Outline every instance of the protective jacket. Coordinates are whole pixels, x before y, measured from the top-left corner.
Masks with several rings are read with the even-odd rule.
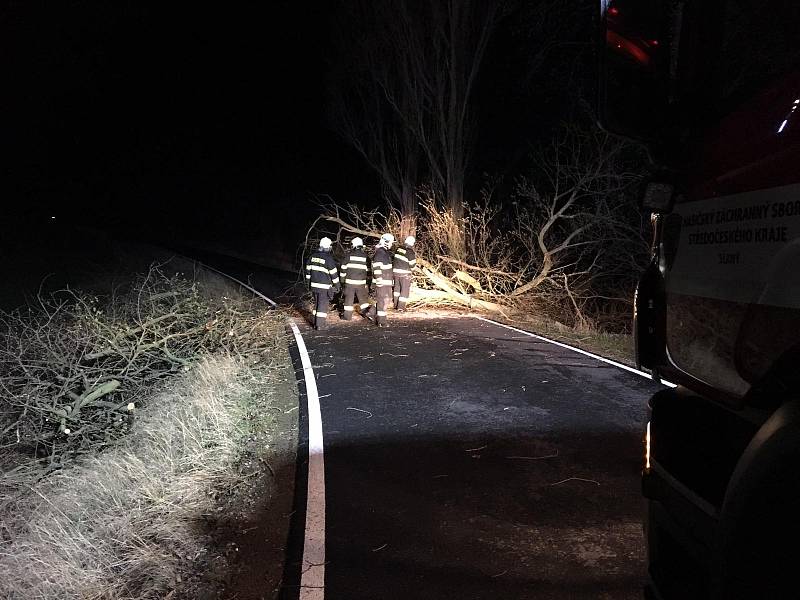
[[[345,261],[342,266],[342,278],[345,285],[366,285],[367,281],[368,267],[368,261],[367,256],[363,248],[359,247],[351,250],[348,254]]]
[[[317,250],[311,254],[306,265],[306,280],[312,291],[317,292],[332,289],[338,292],[340,285],[340,280],[337,267],[334,259],[331,253],[321,250]]]
[[[375,252],[372,265],[373,273],[373,279],[376,289],[376,323],[380,326],[385,326],[387,317],[386,308],[391,300],[392,294],[393,279],[392,258],[389,249],[382,246],[377,246]]]
[[[370,306],[367,284],[368,272],[368,259],[363,247],[356,247],[349,252],[342,267],[342,277],[344,290],[343,305],[343,320],[351,320],[354,312],[354,302],[358,302],[362,316],[367,316]]]
[[[328,309],[334,293],[339,291],[340,285],[340,280],[337,267],[331,252],[320,249],[311,254],[307,263],[305,276],[313,295],[314,306],[312,312],[314,328],[320,330],[326,327]]]
[[[394,274],[394,305],[397,310],[403,311],[409,299],[411,287],[411,272],[416,263],[415,251],[412,246],[406,245],[397,248],[393,258]]]
[[[372,264],[373,274],[373,278],[376,288],[387,287],[391,288],[393,284],[393,275],[392,258],[389,250],[383,247],[377,246],[375,252]]]
[[[409,275],[416,264],[416,256],[413,247],[405,245],[401,247],[398,247],[393,258],[393,270],[396,275]]]

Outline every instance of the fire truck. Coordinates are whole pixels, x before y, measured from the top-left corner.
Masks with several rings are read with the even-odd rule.
[[[643,190],[642,204],[653,224],[652,257],[636,289],[634,323],[637,362],[656,377],[677,385],[654,394],[649,403],[649,420],[645,428],[642,487],[647,503],[648,584],[644,596],[661,599],[800,599],[800,252],[800,4],[799,0],[600,0],[598,119],[604,129],[645,143],[653,164],[653,175]]]

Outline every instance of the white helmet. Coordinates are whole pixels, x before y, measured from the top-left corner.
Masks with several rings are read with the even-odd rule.
[[[351,244],[353,248],[355,248],[363,246],[363,242],[362,238],[358,237],[356,237],[351,240]]]
[[[405,245],[409,246],[413,246],[415,242],[415,237],[413,236],[408,236],[405,240]]]
[[[330,249],[332,245],[332,241],[331,239],[327,237],[323,237],[320,241],[319,246],[319,248],[324,250],[328,250]]]
[[[379,244],[381,246],[388,248],[394,243],[394,236],[390,233],[386,233],[381,236]]]

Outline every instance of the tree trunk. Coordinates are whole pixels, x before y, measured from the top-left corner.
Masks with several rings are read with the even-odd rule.
[[[463,181],[460,173],[450,173],[448,177],[448,188],[446,192],[446,197],[447,207],[451,212],[453,219],[460,222],[464,218],[463,195]]]
[[[416,237],[416,219],[415,215],[408,215],[404,214],[401,219],[400,226],[400,236],[399,241],[402,242],[406,237],[411,236]]]
[[[400,230],[401,240],[410,235],[416,236],[416,230],[417,198],[415,193],[414,176],[410,173],[410,169],[407,169],[405,178],[402,183],[400,206],[401,217]]]

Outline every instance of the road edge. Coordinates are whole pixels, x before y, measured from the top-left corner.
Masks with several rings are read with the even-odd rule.
[[[653,381],[653,377],[650,373],[634,368],[614,360],[589,352],[580,348],[554,340],[548,338],[532,332],[528,331],[491,319],[478,315],[468,315],[473,318],[505,328],[534,338],[584,355],[648,379]],[[674,388],[677,384],[661,379],[658,383]]]
[[[304,539],[301,563],[300,589],[299,596],[300,600],[324,600],[325,559],[325,503],[324,442],[318,391],[314,372],[306,346],[299,328],[291,319],[287,317],[287,323],[292,332],[302,365],[307,402],[308,446],[308,459]],[[197,264],[235,282],[267,302],[273,308],[278,307],[277,303],[253,287],[222,271],[195,259],[185,257]]]

